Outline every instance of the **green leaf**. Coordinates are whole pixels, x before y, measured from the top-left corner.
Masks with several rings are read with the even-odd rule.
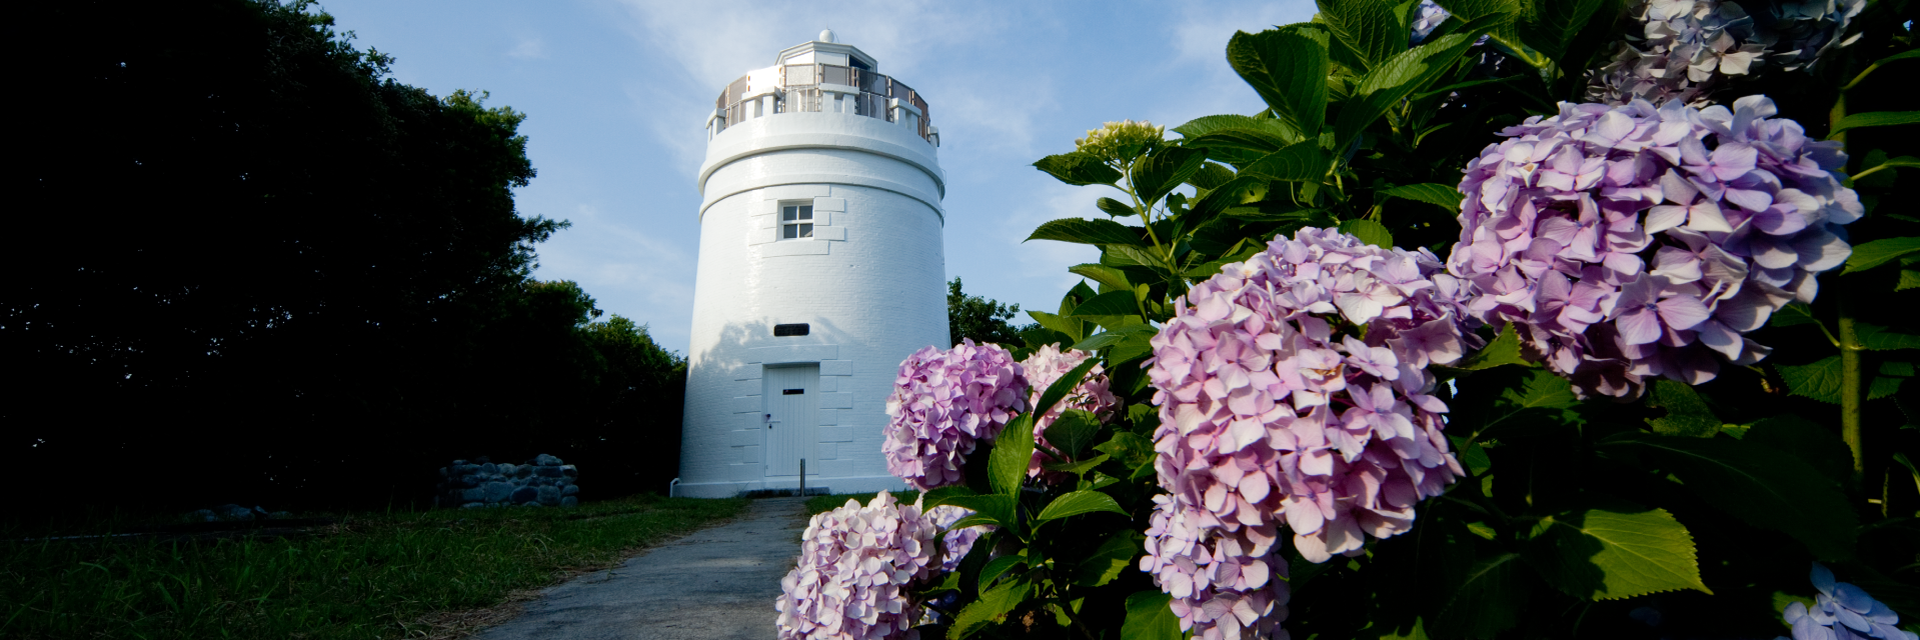
[[[1576,409],[1580,404],[1568,380],[1543,369],[1496,369],[1473,374],[1472,384],[1463,384],[1457,401],[1449,403],[1453,409],[1451,422],[1467,427],[1475,439],[1483,438],[1498,428],[1538,429],[1545,425],[1560,424],[1578,424],[1583,421]]]
[[[1523,9],[1521,0],[1454,0],[1445,6],[1458,20],[1469,21],[1488,16],[1511,16],[1516,17],[1534,10],[1530,5]],[[1522,61],[1537,68],[1546,69],[1551,60],[1525,44],[1519,36],[1516,22],[1510,19],[1501,21],[1485,29],[1485,33]],[[1445,29],[1449,25],[1444,25],[1440,28]]]
[[[1043,391],[1039,401],[1030,410],[1028,415],[1043,414],[1049,411],[1083,381],[1089,371],[1102,363],[1099,358],[1089,358],[1060,378]],[[1021,467],[1024,473],[1026,458],[1022,458]],[[1031,425],[1027,429],[1031,434]]]
[[[1026,558],[1018,555],[1007,555],[990,560],[980,572],[978,582],[978,589],[983,591],[989,589],[994,582],[1002,575],[1016,566],[1026,564]]]
[[[1119,290],[1099,294],[1076,307],[1072,317],[1090,317],[1123,315],[1130,316],[1140,314],[1135,295],[1131,290]]]
[[[1144,468],[1151,472],[1153,462],[1156,456],[1152,441],[1139,434],[1119,430],[1110,440],[1094,447],[1098,451],[1108,454],[1125,467],[1136,472]]]
[[[1807,365],[1775,365],[1792,394],[1831,404],[1839,404],[1842,384],[1843,369],[1839,355],[1834,355]]]
[[[1130,290],[1134,287],[1123,271],[1109,266],[1097,264],[1080,264],[1068,268],[1069,272],[1085,277],[1110,288],[1122,290]]]
[[[1477,476],[1482,475],[1491,468],[1492,462],[1485,449],[1480,443],[1462,436],[1448,436],[1451,442],[1460,462],[1471,475]]]
[[[1171,596],[1159,590],[1137,591],[1126,597],[1125,606],[1127,613],[1120,632],[1120,640],[1179,640],[1183,637],[1178,618],[1170,608]]]
[[[1522,355],[1516,328],[1510,323],[1503,326],[1497,336],[1483,348],[1467,355],[1455,364],[1447,366],[1452,368],[1473,371],[1511,364],[1526,366],[1528,364]]]
[[[1121,342],[1136,334],[1145,334],[1150,337],[1157,332],[1157,328],[1147,324],[1131,325],[1100,333],[1072,345],[1070,348],[1089,352]]]
[[[1144,247],[1124,245],[1103,245],[1102,264],[1107,264],[1111,266],[1143,266],[1161,269],[1168,269],[1161,257]]]
[[[1143,536],[1131,530],[1122,529],[1114,532],[1086,559],[1075,566],[1071,583],[1080,586],[1096,587],[1107,584],[1135,566],[1134,559],[1143,553]]]
[[[1137,211],[1130,205],[1118,201],[1111,198],[1101,197],[1096,202],[1096,206],[1104,213],[1112,217],[1133,217],[1138,215]]]
[[[1920,252],[1920,237],[1896,237],[1880,239],[1853,246],[1842,275],[1868,270],[1888,262],[1916,252]]]
[[[1657,434],[1690,437],[1712,437],[1719,432],[1723,423],[1712,411],[1691,385],[1662,378],[1653,383],[1648,403],[1649,407],[1667,409],[1664,417],[1648,419],[1648,423]]]
[[[947,637],[951,640],[957,640],[971,636],[1009,613],[1027,599],[1031,584],[1025,580],[1009,580],[981,593],[979,599],[963,608],[955,617],[953,626],[949,628]]]
[[[1791,414],[1783,414],[1758,421],[1749,427],[1747,435],[1742,440],[1750,444],[1766,447],[1797,457],[1833,482],[1842,482],[1850,477],[1852,461],[1851,453],[1844,442],[1834,432],[1802,417]]]
[[[1473,20],[1460,31],[1441,36],[1394,56],[1378,66],[1363,77],[1353,96],[1342,105],[1335,127],[1335,143],[1332,148],[1338,153],[1344,153],[1361,132],[1408,96],[1428,85],[1455,63],[1488,27],[1507,22],[1511,16],[1496,14]]]
[[[1151,155],[1136,162],[1132,168],[1132,184],[1139,200],[1149,207],[1185,182],[1205,164],[1207,154],[1204,150],[1173,146],[1165,146],[1154,151]]]
[[[1450,212],[1457,212],[1464,196],[1456,187],[1434,183],[1422,183],[1394,187],[1383,192],[1388,195],[1436,205]]]
[[[1046,506],[1036,518],[1040,521],[1049,521],[1092,512],[1103,511],[1126,515],[1126,513],[1110,495],[1096,491],[1075,491],[1061,495]]]
[[[1551,0],[1534,3],[1535,11],[1524,20],[1515,25],[1517,35],[1530,47],[1559,62],[1567,52],[1567,47],[1598,9],[1607,4],[1606,0]]]
[[[1042,468],[1047,470],[1075,475],[1082,475],[1107,461],[1111,457],[1105,454],[1072,462],[1043,463]]]
[[[1895,291],[1904,291],[1918,287],[1920,287],[1920,270],[1912,268],[1903,268],[1900,272],[1900,278],[1896,286]]]
[[[1316,140],[1304,140],[1273,153],[1262,157],[1248,165],[1241,171],[1241,175],[1261,176],[1271,180],[1292,181],[1317,181],[1325,177],[1330,159]]]
[[[1858,520],[1845,496],[1835,484],[1795,455],[1743,440],[1675,437],[1631,431],[1602,440],[1597,449],[1605,456],[1637,456],[1676,476],[1687,489],[1706,502],[1755,527],[1782,531],[1803,543],[1816,559],[1835,560],[1851,558]]]
[[[1192,205],[1191,209],[1184,217],[1186,228],[1196,229],[1210,221],[1242,200],[1242,194],[1255,187],[1264,185],[1268,180],[1258,175],[1236,176],[1211,190]]]
[[[1847,130],[1858,128],[1904,125],[1920,123],[1920,111],[1878,111],[1872,112],[1850,114],[1842,118],[1834,124],[1829,133],[1829,139]]]
[[[1920,349],[1920,335],[1900,332],[1884,326],[1855,322],[1855,337],[1859,345],[1867,350],[1884,351],[1906,349]]]
[[[1344,221],[1339,225],[1338,230],[1351,235],[1368,244],[1383,248],[1391,249],[1393,245],[1393,239],[1386,227],[1377,221],[1362,218]]]
[[[1238,150],[1248,152],[1257,157],[1272,153],[1300,140],[1297,136],[1290,139],[1262,131],[1247,129],[1226,129],[1187,139],[1183,145],[1190,148],[1206,149],[1211,154],[1219,150]],[[1218,154],[1213,155],[1217,158],[1222,156]]]
[[[1813,318],[1811,310],[1806,304],[1795,302],[1782,307],[1771,315],[1768,325],[1776,327],[1785,327],[1806,324],[1817,324],[1818,320]]]
[[[1089,412],[1075,409],[1064,410],[1043,433],[1048,444],[1071,459],[1078,459],[1080,453],[1093,444],[1093,439],[1102,426],[1098,418]]]
[[[1076,342],[1085,338],[1085,329],[1080,320],[1037,311],[1026,312],[1041,326],[1066,335],[1070,342]]]
[[[979,517],[999,526],[1010,526],[1017,521],[1015,500],[1010,496],[999,494],[989,494],[985,495],[959,495],[947,496],[939,503],[972,510]],[[924,503],[927,508],[937,505],[930,503]]]
[[[951,485],[922,492],[920,499],[924,509],[929,509],[944,504],[948,504],[948,500],[959,497],[964,497],[978,495],[972,489],[963,485]]]
[[[1883,361],[1868,387],[1867,394],[1869,400],[1879,399],[1895,395],[1905,380],[1915,376],[1915,368],[1912,363],[1899,361]]]
[[[1129,246],[1143,245],[1141,228],[1127,226],[1108,220],[1095,220],[1075,218],[1065,218],[1046,222],[1036,229],[1026,240],[1049,240],[1092,245],[1108,245],[1113,244]]]
[[[1236,177],[1235,171],[1219,164],[1208,162],[1189,179],[1187,183],[1201,190],[1212,191],[1222,186]]]
[[[1228,62],[1269,106],[1275,116],[1274,121],[1287,130],[1274,132],[1289,143],[1317,138],[1326,116],[1328,60],[1328,34],[1318,28],[1284,27],[1253,34],[1238,32],[1230,39],[1227,49]],[[1190,137],[1206,134],[1187,131],[1188,124],[1176,130]],[[1238,126],[1244,130],[1256,127]]]
[[[1548,583],[1573,596],[1589,600],[1613,600],[1666,591],[1690,589],[1712,594],[1701,580],[1694,544],[1689,531],[1666,510],[1656,509],[1629,513],[1595,509],[1548,516],[1537,525],[1523,555]]]
[[[1439,637],[1488,638],[1516,625],[1528,595],[1527,587],[1523,581],[1522,560],[1519,554],[1508,553],[1478,561],[1446,592],[1450,596],[1434,619],[1430,632]]]
[[[1317,0],[1319,21],[1327,26],[1334,40],[1350,50],[1364,66],[1354,72],[1363,73],[1378,67],[1408,47],[1409,29],[1393,12],[1390,4],[1376,0]]]
[[[992,488],[995,493],[1011,496],[1017,495],[1027,475],[1026,471],[1034,448],[1033,430],[1034,426],[1033,417],[1036,412],[1027,412],[1010,421],[995,440],[989,455],[988,477]]]
[[[1120,172],[1109,166],[1098,157],[1084,152],[1077,151],[1067,154],[1051,155],[1033,163],[1035,167],[1063,182],[1073,185],[1112,184],[1122,177]]]

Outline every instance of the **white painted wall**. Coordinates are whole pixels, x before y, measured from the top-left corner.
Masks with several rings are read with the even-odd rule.
[[[713,135],[700,177],[703,203],[678,496],[723,497],[747,490],[796,487],[798,476],[767,474],[762,378],[766,365],[818,362],[820,375],[818,435],[807,464],[809,484],[841,492],[904,489],[905,484],[887,473],[881,449],[885,405],[901,360],[920,347],[945,344],[948,337],[942,233],[944,182],[934,147],[903,123],[842,113],[785,113],[749,120]],[[815,208],[815,238],[776,241],[778,205],[811,202]],[[775,323],[810,323],[810,336],[773,337]]]

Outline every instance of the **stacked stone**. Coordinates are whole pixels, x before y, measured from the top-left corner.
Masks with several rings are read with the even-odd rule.
[[[449,466],[440,469],[441,481],[436,502],[440,507],[458,505],[464,508],[507,505],[572,507],[578,504],[577,469],[554,456],[541,454],[524,464],[494,463],[483,457],[475,461],[456,460]]]

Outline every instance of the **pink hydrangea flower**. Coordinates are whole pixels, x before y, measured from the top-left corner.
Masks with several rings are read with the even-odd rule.
[[[901,504],[883,491],[864,507],[852,499],[840,508],[813,516],[805,530],[798,565],[782,579],[783,594],[776,600],[778,637],[784,640],[911,640],[919,636],[911,627],[921,618],[920,605],[909,597],[909,587],[928,578],[935,564],[931,555],[939,529],[912,504]]]
[[[1171,493],[1158,502],[1142,565],[1170,595],[1184,623],[1202,637],[1234,637],[1244,628],[1263,638],[1277,618],[1244,619],[1245,612],[1284,617],[1285,592],[1259,579],[1285,564],[1270,557],[1281,524],[1292,530],[1295,548],[1308,560],[1321,563],[1336,554],[1359,554],[1365,535],[1388,537],[1410,529],[1417,500],[1438,494],[1462,472],[1441,432],[1445,404],[1431,394],[1436,380],[1423,367],[1456,362],[1473,346],[1458,283],[1431,253],[1378,248],[1331,229],[1306,228],[1192,288],[1153,340],[1149,374],[1162,421],[1155,434],[1159,483]]]
[[[1034,431],[1036,442],[1041,445],[1049,445],[1044,436],[1045,431],[1066,410],[1084,410],[1092,413],[1104,423],[1114,419],[1119,403],[1109,388],[1111,384],[1102,366],[1096,365],[1082,382],[1054,407],[1037,418]],[[1061,350],[1057,343],[1039,347],[1022,362],[1022,368],[1030,385],[1029,406],[1037,405],[1042,394],[1061,377],[1083,363],[1091,354],[1073,349]],[[1042,474],[1042,464],[1054,461],[1037,446],[1028,469],[1029,477]]]
[[[969,338],[947,351],[930,346],[913,353],[903,362],[886,410],[891,420],[884,430],[883,448],[890,472],[921,491],[962,482],[965,456],[973,452],[979,440],[992,440],[1016,414],[1028,409],[1028,384],[1020,366],[1005,349],[993,344],[974,344]]]
[[[1753,19],[1733,0],[1640,0],[1631,11],[1641,23],[1643,33],[1619,44],[1616,59],[1590,76],[1587,97],[1592,101],[1623,105],[1637,98],[1659,105],[1672,101],[1699,107],[1709,103],[1711,93],[1733,76],[1746,76],[1764,61],[1765,46],[1755,41]]]
[[[943,532],[942,543],[944,552],[937,573],[945,573],[955,571],[980,537],[991,530],[991,526],[983,525],[955,529],[951,526],[966,516],[974,515],[972,510],[949,505],[941,505],[925,511],[925,517],[930,525]]]
[[[1811,302],[1817,293],[1816,274],[1843,264],[1850,252],[1842,227],[1864,213],[1857,196],[1831,173],[1846,162],[1837,143],[1811,141],[1796,122],[1774,119],[1774,103],[1760,95],[1737,100],[1734,111],[1717,106],[1696,110],[1673,101],[1658,109],[1641,100],[1622,106],[1562,103],[1559,115],[1533,118],[1501,133],[1511,139],[1488,147],[1468,165],[1462,182],[1461,235],[1449,259],[1449,270],[1467,282],[1472,314],[1489,323],[1516,327],[1529,356],[1570,379],[1580,394],[1636,398],[1653,375],[1698,385],[1716,376],[1721,360],[1751,365],[1771,351],[1744,335],[1764,325],[1772,312],[1792,301]]]

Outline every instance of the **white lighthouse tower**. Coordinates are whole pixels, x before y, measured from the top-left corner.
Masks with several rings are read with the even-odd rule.
[[[773,66],[752,71],[724,88],[707,123],[708,151],[699,175],[701,231],[677,496],[725,497],[749,490],[797,488],[804,467],[808,488],[826,487],[839,494],[906,487],[887,472],[881,448],[886,403],[901,360],[925,345],[947,346],[948,334],[942,237],[944,176],[937,163],[938,130],[929,123],[927,103],[907,85],[881,74],[877,60],[823,30],[818,39],[780,51]]]

